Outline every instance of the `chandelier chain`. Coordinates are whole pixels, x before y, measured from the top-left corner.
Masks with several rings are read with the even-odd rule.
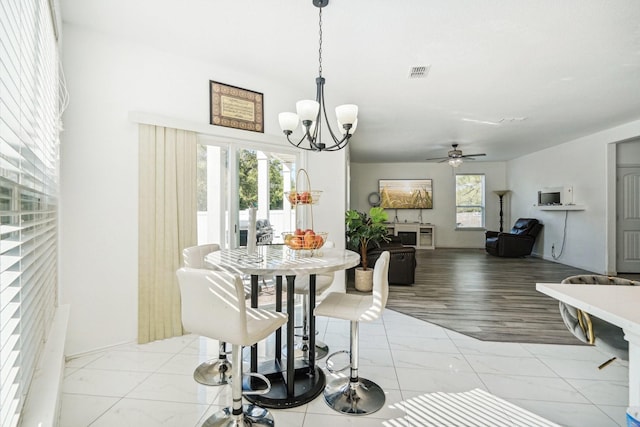
[[[322,9],[320,6],[319,11],[319,50],[318,48],[319,56],[319,75],[321,78],[322,74]]]

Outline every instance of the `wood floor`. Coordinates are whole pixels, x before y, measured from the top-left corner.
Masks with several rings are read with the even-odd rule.
[[[568,276],[590,272],[533,257],[513,259],[492,256],[480,249],[438,249],[416,251],[417,260],[416,281],[413,286],[391,286],[387,308],[403,313],[482,340],[558,344],[581,344],[566,328],[559,314],[557,301],[535,290],[536,282],[557,283]]]

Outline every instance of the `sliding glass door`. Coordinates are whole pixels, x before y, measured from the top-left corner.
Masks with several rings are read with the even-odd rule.
[[[218,243],[224,248],[232,248],[247,245],[249,207],[255,207],[257,211],[257,228],[256,232],[258,241],[265,244],[282,242],[282,232],[290,230],[295,226],[295,213],[283,194],[291,188],[296,173],[297,153],[229,144],[220,144],[201,137],[198,152],[198,244],[211,243]]]

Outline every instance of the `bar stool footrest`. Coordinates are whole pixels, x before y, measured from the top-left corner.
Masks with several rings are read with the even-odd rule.
[[[332,366],[333,362],[331,359],[336,356],[340,354],[346,354],[350,355],[350,351],[348,350],[341,350],[335,352],[328,356],[325,362],[326,364],[326,368],[329,372],[333,374],[338,373],[350,368],[351,367],[351,363],[350,362],[345,366],[341,368],[335,370]]]
[[[272,385],[270,380],[266,376],[259,373],[250,372],[248,373],[244,373],[243,376],[242,392],[243,396],[259,395],[263,395],[269,393]],[[254,390],[252,386],[253,384],[252,378],[257,378],[261,380],[266,384],[267,388],[258,390]]]

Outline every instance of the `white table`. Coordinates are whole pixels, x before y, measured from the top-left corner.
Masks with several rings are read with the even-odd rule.
[[[247,399],[262,406],[273,408],[288,408],[302,405],[312,400],[323,391],[325,380],[322,370],[315,365],[315,351],[309,351],[309,361],[295,361],[294,334],[295,321],[294,310],[294,283],[296,275],[310,275],[309,286],[309,331],[315,331],[315,318],[313,311],[315,304],[315,296],[316,274],[333,272],[353,267],[359,264],[360,256],[355,252],[333,248],[321,249],[312,256],[304,256],[309,252],[295,252],[281,245],[257,246],[256,254],[249,256],[245,248],[217,251],[205,256],[205,262],[211,267],[220,268],[233,273],[251,275],[251,307],[258,307],[258,276],[276,275],[276,311],[282,311],[282,277],[285,276],[287,281],[287,311],[290,315],[287,324],[287,345],[286,366],[282,366],[281,353],[281,331],[276,332],[275,359],[258,367],[257,358],[257,344],[251,347],[251,370],[266,375],[272,383],[271,393],[263,395],[250,395]],[[315,333],[309,333],[309,348],[315,349]]]
[[[629,406],[640,406],[640,286],[610,286],[594,285],[554,284],[536,283],[536,290],[568,304],[599,318],[622,328],[625,334],[625,338],[629,343]]]

